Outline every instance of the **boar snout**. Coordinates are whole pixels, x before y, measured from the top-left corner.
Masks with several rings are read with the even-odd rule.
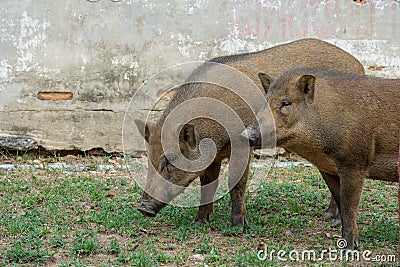
[[[276,144],[276,138],[275,123],[273,118],[271,114],[268,109],[263,109],[257,116],[257,120],[248,126],[240,135],[248,140],[249,140],[250,146],[254,147],[257,149],[271,148],[275,148]]]
[[[166,204],[155,199],[146,194],[144,194],[142,198],[141,202],[138,208],[137,209],[144,215],[148,217],[155,217],[157,214]]]
[[[248,140],[251,147],[259,146],[260,140],[260,132],[258,126],[250,126],[245,129],[240,135]]]
[[[261,132],[259,126],[255,127],[249,126],[241,133],[241,136],[249,141],[250,146],[256,148],[256,149],[265,148],[274,148],[276,144],[276,142],[275,131],[270,131],[266,130],[263,132]],[[261,124],[261,127],[263,127],[263,124]]]

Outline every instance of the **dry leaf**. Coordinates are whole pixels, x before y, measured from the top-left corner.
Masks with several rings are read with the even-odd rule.
[[[257,247],[257,251],[264,250],[266,249],[266,244],[264,242],[260,242]]]
[[[40,204],[46,200],[43,198],[38,199],[36,200],[36,204]]]
[[[325,235],[327,238],[331,238],[331,234],[329,233],[325,233]]]
[[[116,196],[117,194],[117,192],[112,191],[108,191],[107,194],[107,196],[112,197]]]

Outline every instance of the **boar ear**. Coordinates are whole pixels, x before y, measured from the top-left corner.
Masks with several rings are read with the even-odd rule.
[[[153,123],[149,122],[145,122],[141,120],[135,119],[134,121],[140,133],[145,139],[148,142],[151,130],[153,127]]]
[[[265,73],[258,73],[258,76],[265,91],[267,93],[268,90],[270,85],[273,81],[274,79],[272,77]]]
[[[297,84],[296,84],[299,90],[303,92],[305,94],[307,102],[310,104],[312,103],[314,99],[315,83],[315,77],[311,75],[303,75],[297,82]]]
[[[189,145],[190,148],[194,149],[196,146],[196,142],[197,140],[194,126],[190,124],[185,124],[181,130],[179,136],[180,143],[181,142],[183,142]]]

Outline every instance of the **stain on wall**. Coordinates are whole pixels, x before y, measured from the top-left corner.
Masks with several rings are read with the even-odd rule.
[[[299,38],[303,38],[311,36],[317,36],[322,39],[374,39],[398,42],[398,37],[400,33],[400,28],[397,28],[398,3],[395,1],[368,1],[366,5],[355,4],[351,1],[336,1],[332,0],[320,1],[316,0],[306,1],[301,0],[287,1],[274,0],[270,1],[262,0],[264,1],[235,1],[234,11],[235,23],[235,38],[270,40],[271,42],[284,41],[288,39]],[[250,9],[254,16],[246,16]],[[385,26],[383,30],[381,26]]]

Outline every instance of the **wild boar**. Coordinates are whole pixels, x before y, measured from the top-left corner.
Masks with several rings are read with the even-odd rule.
[[[213,140],[216,149],[215,158],[200,171],[193,172],[176,167],[174,163],[176,156],[165,155],[161,141],[162,129],[167,117],[180,105],[193,99],[205,98],[214,99],[229,106],[238,115],[245,127],[255,119],[255,115],[263,106],[265,92],[257,75],[261,70],[272,75],[277,75],[290,68],[301,66],[315,67],[333,71],[357,73],[364,74],[364,69],[358,60],[343,50],[329,43],[316,39],[303,39],[257,52],[215,58],[205,63],[195,70],[185,83],[177,88],[176,92],[158,121],[154,123],[136,120],[136,125],[147,142],[149,162],[146,183],[139,210],[146,216],[154,216],[167,204],[179,194],[195,179],[200,176],[201,187],[201,201],[195,223],[202,224],[211,218],[213,213],[213,201],[216,188],[222,159],[231,157],[231,141],[227,132],[229,129],[239,136],[244,128],[226,129],[218,122],[205,118],[197,118],[184,125],[173,125],[169,127],[179,135],[179,148],[186,159],[193,161],[201,156],[199,145],[203,138]],[[243,173],[230,191],[232,205],[231,222],[232,226],[243,227],[247,222],[247,217],[244,201],[248,172],[248,157],[240,160],[245,162]],[[260,101],[254,104],[256,111],[249,108],[248,103],[228,88],[215,84],[197,82],[195,77],[201,77],[207,80],[209,75],[220,80],[220,84],[233,84],[242,82],[243,77],[248,79],[255,84],[257,93],[248,89],[247,97],[252,98],[251,102]],[[218,73],[216,64],[225,66],[242,74],[242,77],[232,77],[223,73]],[[335,202],[331,206],[330,214],[335,214]],[[206,108],[204,107],[192,112],[203,112]],[[231,158],[230,168],[239,163],[234,163]],[[169,185],[176,185],[177,189],[171,190]],[[220,113],[217,109],[209,112]],[[204,185],[212,185],[205,189]],[[244,149],[250,151],[250,146]]]
[[[342,223],[342,236],[347,242],[347,249],[353,249],[357,244],[358,233],[356,220],[364,179],[366,178],[398,182],[397,164],[399,149],[400,107],[400,79],[385,79],[353,74],[337,73],[308,68],[295,68],[284,73],[274,80],[266,74],[259,74],[267,91],[267,99],[270,110],[264,108],[257,116],[261,129],[270,128],[271,120],[263,118],[265,114],[271,112],[275,122],[277,146],[283,147],[305,158],[315,165],[321,173],[339,207]],[[247,136],[255,136],[259,135],[256,127],[250,127],[243,133]],[[268,139],[271,131],[259,137]]]

